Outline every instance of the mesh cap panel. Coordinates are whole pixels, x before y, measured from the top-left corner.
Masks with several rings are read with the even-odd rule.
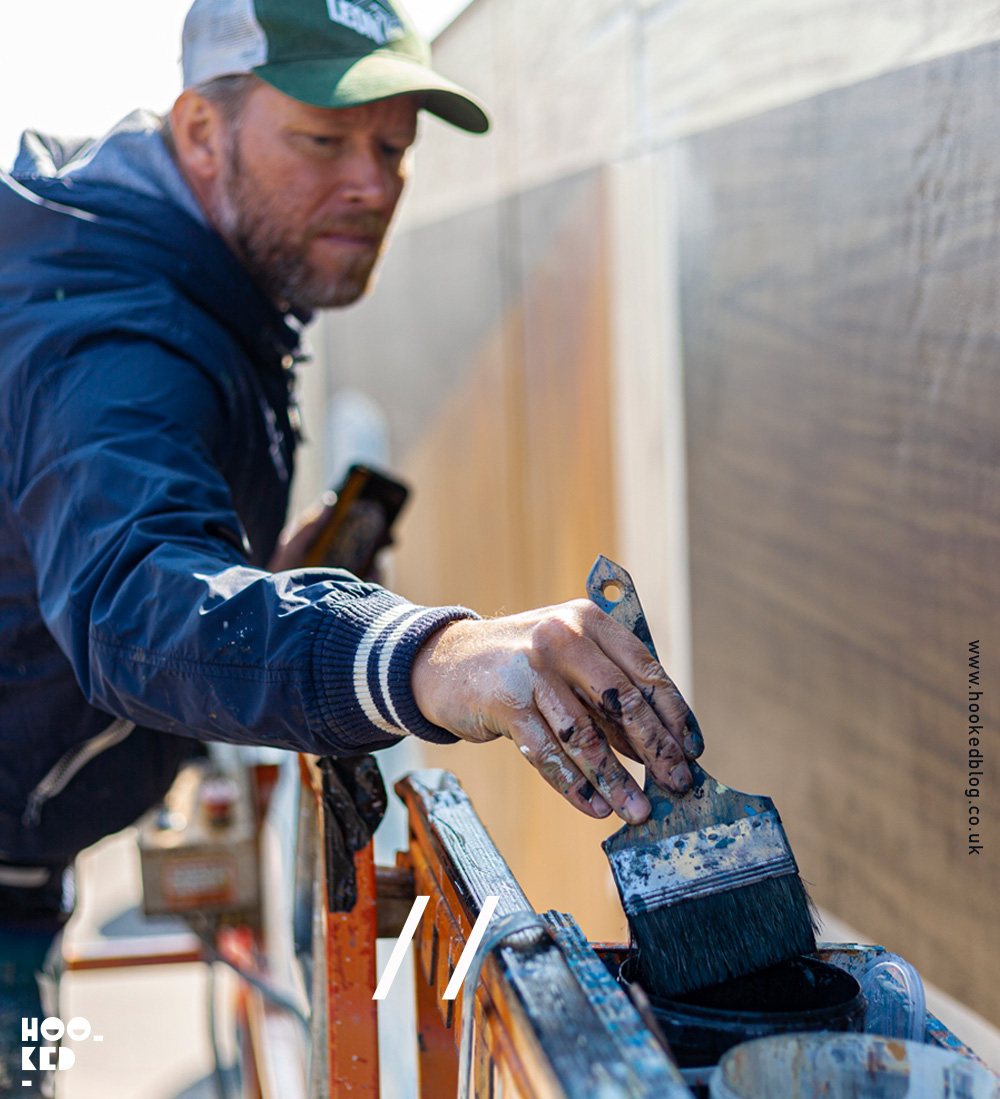
[[[267,61],[267,40],[255,14],[253,0],[195,0],[185,20],[183,32],[183,78],[185,89],[220,76],[248,72]]]

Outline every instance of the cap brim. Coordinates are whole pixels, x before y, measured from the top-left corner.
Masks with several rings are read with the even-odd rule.
[[[253,70],[259,77],[286,95],[313,106],[335,108],[355,106],[401,94],[420,94],[424,108],[450,124],[472,133],[486,133],[491,123],[483,107],[464,89],[442,77],[429,68],[390,51],[375,51],[360,57],[340,59],[309,59],[266,63]]]

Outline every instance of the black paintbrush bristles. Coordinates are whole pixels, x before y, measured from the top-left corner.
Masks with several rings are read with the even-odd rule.
[[[816,949],[813,906],[797,873],[754,881],[739,888],[688,899],[667,906],[631,915],[628,920],[636,947],[642,984],[654,997],[669,998],[750,973]]]

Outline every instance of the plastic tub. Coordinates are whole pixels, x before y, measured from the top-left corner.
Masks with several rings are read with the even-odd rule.
[[[923,1042],[926,1028],[926,1003],[922,980],[914,967],[896,954],[880,951],[856,974],[867,1002],[864,1032],[879,1036]]]

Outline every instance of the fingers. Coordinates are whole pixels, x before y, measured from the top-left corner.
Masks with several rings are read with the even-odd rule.
[[[564,753],[622,819],[633,824],[641,823],[649,816],[651,806],[638,784],[613,751],[604,733],[573,692],[560,681],[554,679],[536,691],[535,701],[539,711]]]
[[[579,607],[582,629],[557,635],[558,625],[542,624],[543,644],[549,645],[562,678],[572,683],[583,704],[599,716],[602,723],[615,729],[660,785],[681,794],[691,787],[691,775],[685,759],[697,757],[701,749],[700,734],[687,727],[688,709],[677,688],[637,638],[593,605],[582,600]]]
[[[293,521],[280,535],[278,544],[268,564],[269,571],[276,572],[302,567],[305,559],[329,518],[333,506],[327,499],[323,498],[314,502]]]
[[[592,623],[588,622],[594,640],[611,662],[622,668],[639,688],[645,700],[654,709],[664,725],[682,742],[687,733],[685,726],[689,711],[681,694],[660,663],[654,659],[642,642],[608,615],[596,608],[597,613]]]
[[[642,689],[624,675],[617,666],[610,665],[599,681],[603,687],[599,698],[588,694],[588,702],[598,708],[603,718],[620,732],[621,736],[633,746],[658,783],[679,793],[686,792],[691,783],[691,775],[686,763],[682,737],[678,737],[663,721],[656,706],[656,688]]]
[[[592,817],[603,818],[611,814],[611,807],[592,782],[559,747],[553,739],[551,730],[541,716],[525,715],[510,732],[511,738],[527,761],[533,765],[547,782],[579,810]]]
[[[600,713],[590,710],[590,715],[604,735],[612,749],[618,754],[643,765],[643,760],[635,749],[624,736],[619,728],[608,721]]]

